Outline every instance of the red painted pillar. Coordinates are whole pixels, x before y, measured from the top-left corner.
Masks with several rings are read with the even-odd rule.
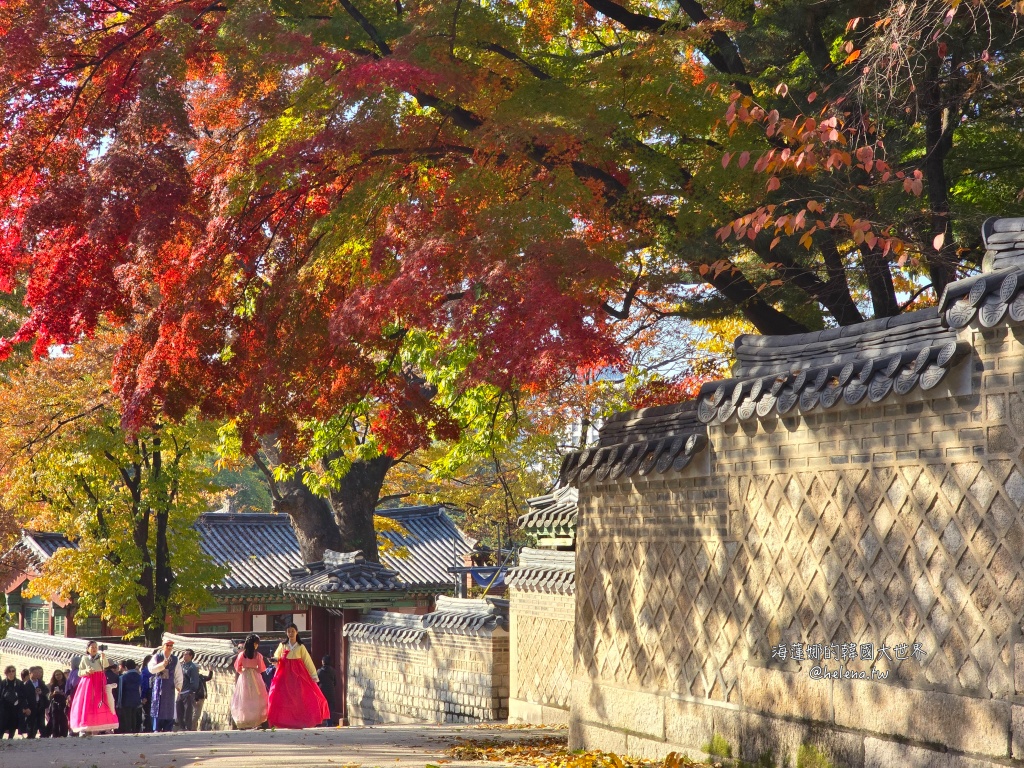
[[[315,665],[319,667],[320,659],[329,652],[329,616],[326,610],[321,607],[311,606],[308,613],[311,636],[311,655]]]

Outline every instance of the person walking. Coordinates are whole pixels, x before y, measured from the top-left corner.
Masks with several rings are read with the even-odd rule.
[[[4,670],[4,676],[0,683],[0,740],[5,734],[9,739],[13,739],[19,724],[20,715],[18,707],[21,700],[21,684],[17,677],[17,670],[15,666],[9,664]]]
[[[140,732],[143,692],[142,677],[136,668],[136,663],[133,659],[125,660],[125,670],[119,677],[118,688],[117,711],[121,733],[133,734]]]
[[[268,692],[261,675],[266,671],[265,658],[258,651],[260,640],[257,634],[251,634],[246,637],[244,648],[235,659],[234,669],[238,673],[230,706],[230,713],[237,729],[255,728],[266,722],[268,711]]]
[[[184,680],[181,667],[174,653],[174,642],[165,637],[162,647],[155,652],[147,666],[153,677],[152,682],[151,715],[154,732],[173,732],[175,717],[175,692],[182,689]]]
[[[186,649],[183,653],[181,668],[183,680],[182,686],[178,694],[176,708],[178,729],[187,731],[194,729],[196,695],[199,690],[201,678],[198,666],[194,662],[195,652],[191,649]]]
[[[60,738],[69,736],[68,708],[66,691],[67,675],[59,669],[54,671],[48,684],[49,694],[49,702],[46,714],[50,738]]]
[[[280,644],[275,652],[277,666],[268,697],[268,722],[271,727],[297,729],[317,726],[330,717],[330,712],[326,701],[317,684],[316,669],[307,650],[298,636],[297,626],[293,623],[287,627],[285,641]]]
[[[199,686],[196,693],[195,700],[195,710],[192,730],[196,731],[201,730],[201,722],[202,714],[208,694],[207,687],[207,683],[212,680],[214,673],[212,668],[209,668],[206,675],[199,674]]]
[[[336,724],[336,720],[334,716],[336,709],[336,673],[331,664],[331,658],[328,654],[322,657],[321,666],[317,671],[317,675],[318,685],[322,694],[327,702],[330,715],[323,725],[328,726]]]
[[[69,722],[70,728],[80,735],[90,735],[97,732],[114,731],[118,725],[116,713],[110,708],[107,698],[105,671],[108,665],[105,655],[101,653],[95,641],[88,641],[86,655],[82,657],[79,667],[79,682],[72,701]]]

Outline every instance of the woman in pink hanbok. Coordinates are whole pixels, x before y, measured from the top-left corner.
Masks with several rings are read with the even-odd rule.
[[[242,729],[256,728],[267,720],[268,710],[268,694],[261,675],[266,669],[265,659],[258,651],[260,639],[257,634],[251,634],[246,637],[244,650],[238,654],[234,663],[234,668],[238,674],[230,706],[231,715],[237,728]]]
[[[114,731],[118,726],[118,718],[108,703],[105,671],[108,663],[104,654],[99,653],[97,643],[89,640],[86,655],[82,657],[79,667],[79,681],[73,700],[69,719],[71,730],[82,735],[90,735],[97,732]]]

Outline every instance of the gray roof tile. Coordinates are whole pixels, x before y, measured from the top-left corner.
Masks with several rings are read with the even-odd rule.
[[[454,588],[458,577],[448,572],[448,568],[463,565],[463,555],[472,551],[475,542],[464,534],[446,513],[443,506],[419,506],[393,509],[378,510],[377,514],[395,520],[409,531],[409,536],[397,536],[385,532],[381,534],[399,546],[407,547],[408,557],[402,558],[386,553],[381,554],[382,564],[397,572],[401,580],[413,591],[429,588],[444,589]]]
[[[558,551],[524,548],[520,551],[519,565],[509,570],[505,581],[511,589],[527,592],[537,592],[570,595],[575,593],[575,553],[570,551]]]

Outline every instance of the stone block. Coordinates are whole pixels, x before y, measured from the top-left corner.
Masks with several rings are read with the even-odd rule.
[[[694,702],[671,699],[666,699],[665,704],[665,737],[668,742],[695,749],[702,749],[705,744],[709,743],[715,731],[715,707]]]
[[[933,691],[926,691],[852,681],[834,681],[833,690],[836,724],[851,728],[946,745],[955,750],[999,757],[1009,756],[1010,705],[1006,702],[968,697]]]
[[[1019,694],[1024,694],[1024,644],[1019,643],[1014,645],[1014,684],[1015,692]]]
[[[574,680],[571,693],[571,709],[574,716],[586,722],[601,723],[612,727],[626,729],[650,738],[664,739],[665,709],[665,697],[657,694],[600,685],[593,685],[586,681]]]
[[[790,716],[826,722],[832,720],[831,681],[811,679],[808,674],[756,667],[747,665],[741,671],[740,688],[744,707],[778,716]]]
[[[1024,706],[1013,705],[1012,708],[1012,714],[1011,756],[1015,759],[1020,760],[1024,760]]]
[[[612,752],[619,754],[627,754],[626,747],[626,734],[614,731],[595,725],[584,723],[574,717],[570,720],[569,729],[569,748],[573,750],[581,749],[586,750],[598,750]]]
[[[864,768],[937,768],[997,768],[1001,763],[949,753],[868,737],[864,741]]]
[[[680,748],[664,741],[645,738],[627,734],[626,739],[625,754],[634,757],[652,761],[662,761],[667,754],[674,751],[679,752]]]
[[[813,746],[826,755],[834,765],[850,768],[861,768],[864,764],[863,736],[835,730],[829,727],[774,718],[752,713],[743,713],[741,717],[742,729],[738,747],[733,743],[733,755],[750,762],[764,761],[773,765],[796,765],[800,747],[805,744]]]

